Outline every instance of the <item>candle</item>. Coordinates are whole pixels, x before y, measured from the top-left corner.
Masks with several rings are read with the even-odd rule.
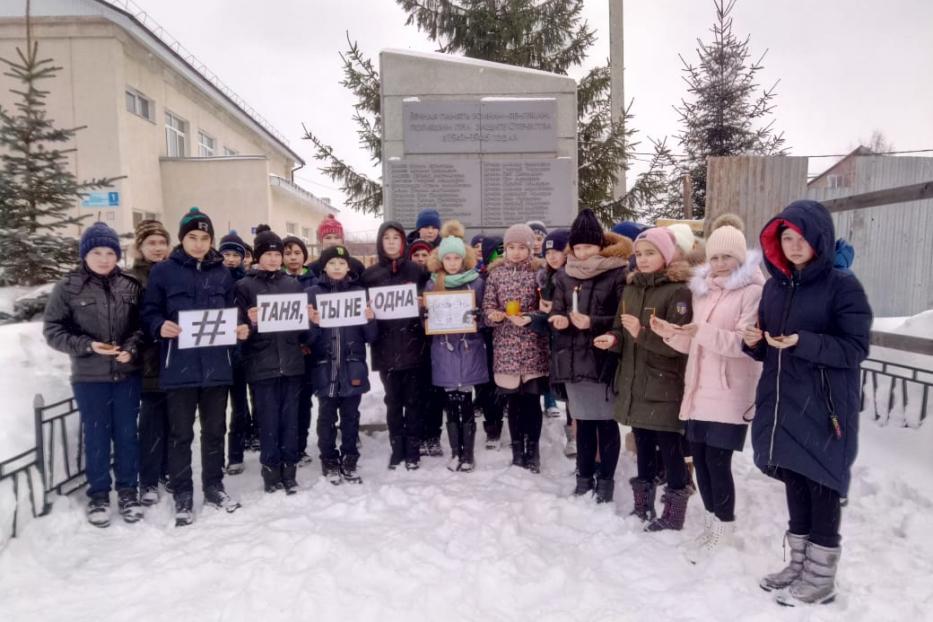
[[[517,316],[521,314],[521,304],[519,300],[508,300],[506,304],[506,316]]]
[[[575,286],[572,293],[572,310],[574,314],[579,313],[578,300],[578,296],[579,286]]]

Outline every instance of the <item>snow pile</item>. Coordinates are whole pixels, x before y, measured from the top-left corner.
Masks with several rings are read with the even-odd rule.
[[[548,419],[543,434],[542,474],[536,476],[510,465],[509,451],[477,450],[478,471],[468,475],[446,471],[444,458],[425,458],[419,472],[389,471],[387,434],[363,435],[361,468],[364,484],[334,487],[319,477],[319,461],[298,471],[301,490],[295,497],[262,493],[256,453],[248,453],[246,473],[225,479],[228,489],[244,503],[235,515],[199,508],[194,526],[175,529],[170,501],[166,498],[135,526],[116,521],[108,530],[95,529],[84,522],[82,494],[58,500],[50,516],[32,522],[0,554],[0,619],[95,621],[106,619],[272,621],[310,617],[323,620],[643,620],[862,620],[925,619],[933,596],[933,490],[928,479],[907,477],[877,440],[895,430],[864,426],[862,444],[867,447],[855,469],[849,504],[843,518],[844,550],[839,579],[842,595],[836,603],[813,610],[782,610],[757,585],[758,576],[782,567],[782,534],[786,526],[783,487],[754,469],[749,449],[735,459],[741,546],[700,567],[690,566],[677,547],[696,533],[702,522],[701,503],[692,497],[685,532],[649,534],[630,516],[631,495],[625,482],[634,472],[634,460],[626,453],[619,467],[616,504],[598,507],[591,499],[572,499],[573,463],[562,455],[562,419]]]

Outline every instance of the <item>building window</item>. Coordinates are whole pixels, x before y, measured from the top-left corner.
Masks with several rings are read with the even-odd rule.
[[[151,100],[134,90],[128,88],[125,94],[126,98],[126,107],[127,111],[150,121],[154,121],[154,104]]]
[[[297,235],[298,227],[297,223],[290,222],[286,222],[286,233],[290,235]]]
[[[150,212],[145,212],[133,210],[132,215],[133,225],[134,229],[144,220],[157,220],[157,214]]]
[[[239,155],[239,152],[235,150],[225,146],[224,149],[224,156],[230,157]]]
[[[188,123],[170,112],[165,112],[166,149],[167,156],[179,158],[186,157],[186,136],[188,127]]]
[[[302,227],[301,230],[301,236],[307,244],[311,237],[311,231],[309,227]]]
[[[841,188],[849,187],[848,181],[845,175],[839,174],[831,174],[827,176],[827,184],[830,189]]]
[[[216,147],[216,140],[212,137],[203,131],[199,131],[199,142],[198,149],[200,157],[210,157],[214,156]]]

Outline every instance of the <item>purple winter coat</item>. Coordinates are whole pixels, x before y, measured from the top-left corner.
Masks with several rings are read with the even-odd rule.
[[[479,385],[489,382],[486,346],[481,330],[476,333],[472,333],[431,336],[431,351],[432,385],[446,389]],[[481,305],[484,293],[484,282],[482,278],[478,278],[468,284],[458,288],[447,288],[448,291],[471,289],[475,291],[477,307]],[[435,291],[437,285],[430,280],[425,287],[426,292]],[[478,320],[478,328],[482,328],[481,316]]]

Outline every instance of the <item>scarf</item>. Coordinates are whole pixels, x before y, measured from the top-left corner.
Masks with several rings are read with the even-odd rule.
[[[576,279],[583,280],[588,280],[596,277],[608,271],[619,268],[624,267],[628,265],[628,259],[620,257],[606,257],[598,254],[590,257],[585,260],[580,260],[568,253],[565,270],[568,275]]]
[[[444,274],[443,279],[444,288],[454,289],[465,285],[472,282],[478,278],[479,274],[475,269],[471,269],[454,275]],[[432,281],[436,284],[438,283],[438,273],[433,273],[431,276]]]

